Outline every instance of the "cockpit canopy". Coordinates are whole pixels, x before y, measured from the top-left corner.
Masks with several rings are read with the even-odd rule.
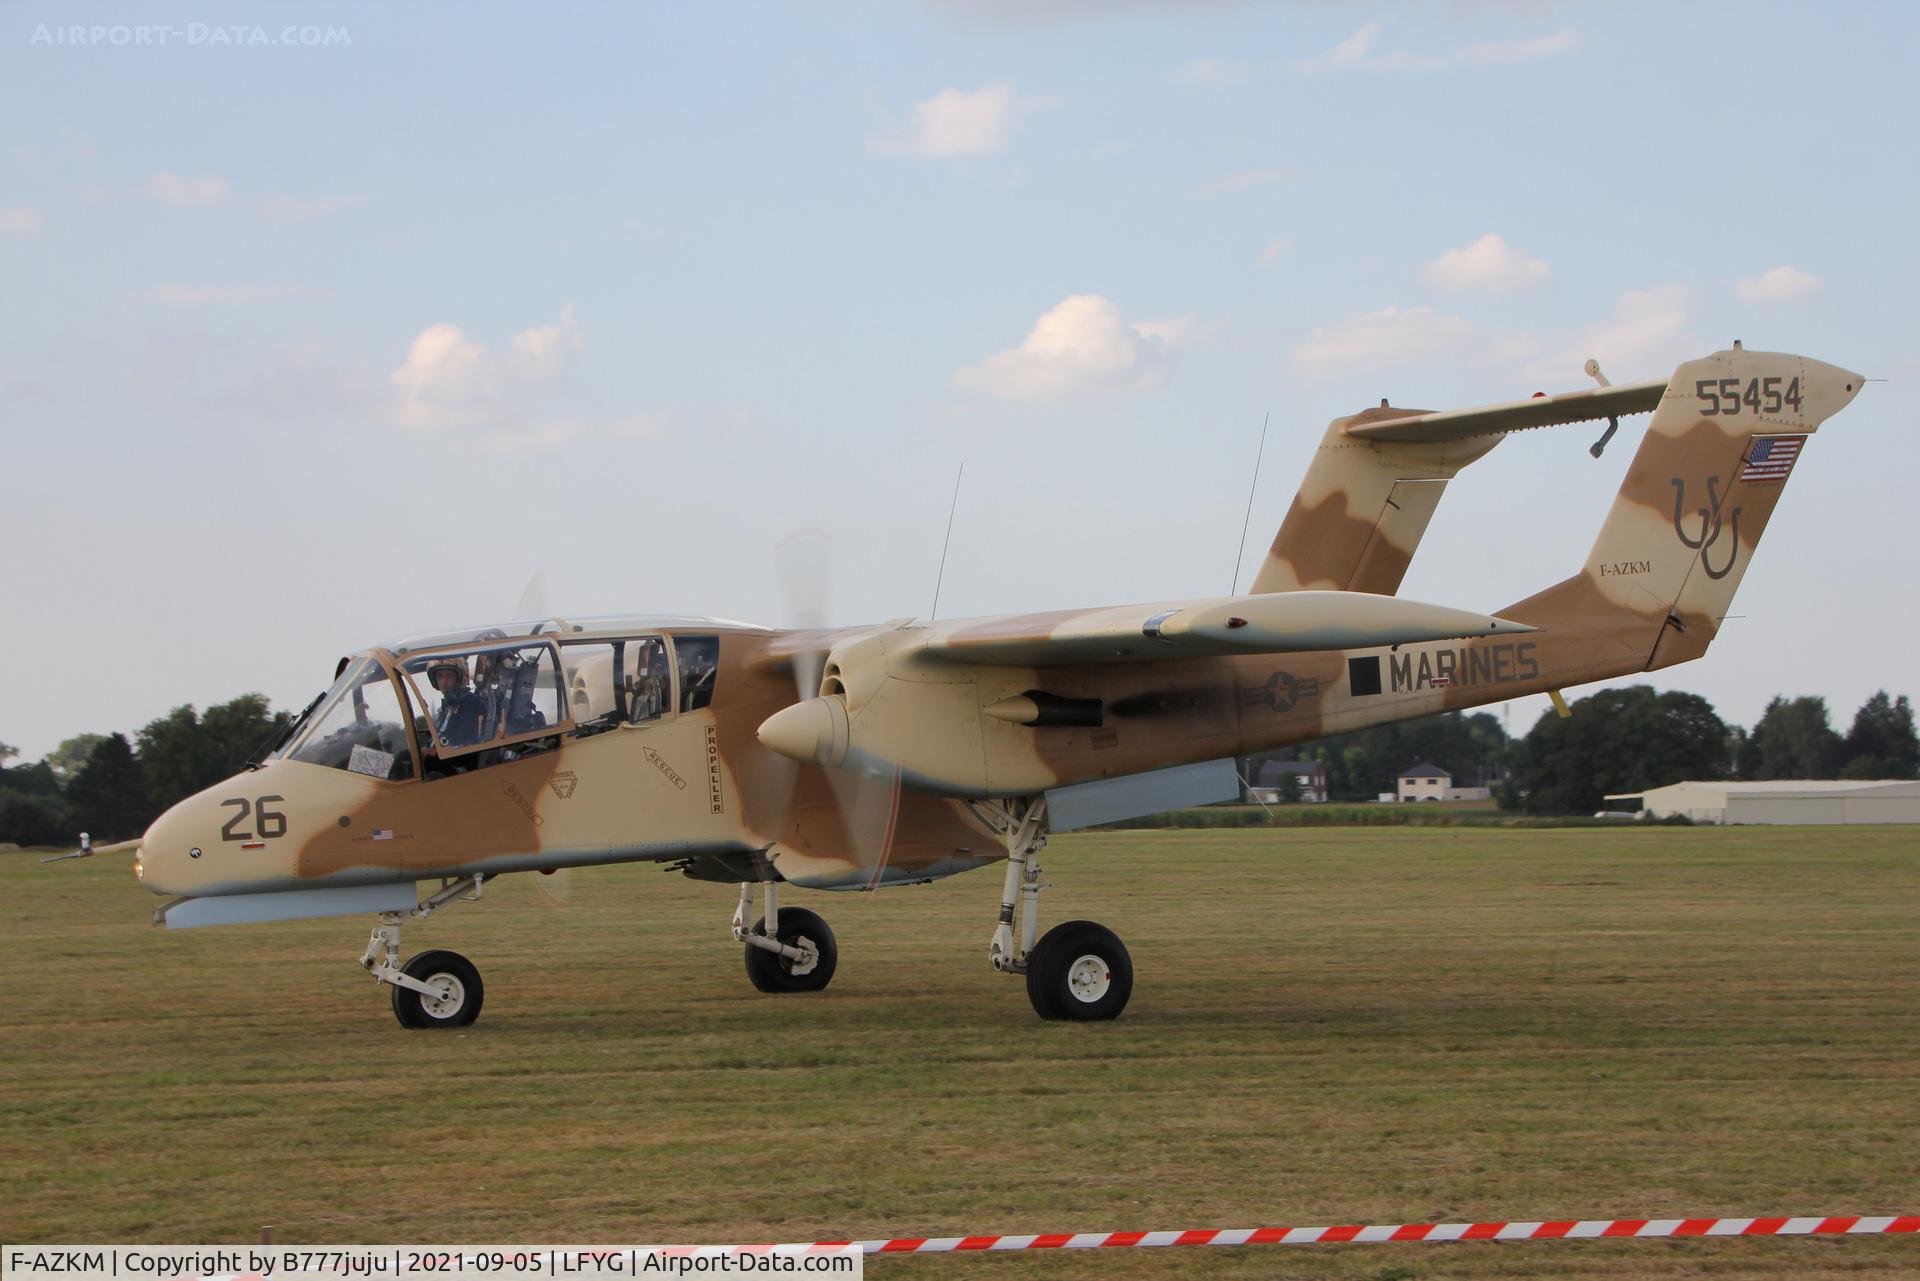
[[[719,663],[720,635],[603,635],[602,630],[553,620],[473,629],[412,639],[346,660],[332,687],[303,714],[273,756],[355,772],[384,781],[429,780],[556,748],[562,741],[653,722],[707,707],[712,700]]]

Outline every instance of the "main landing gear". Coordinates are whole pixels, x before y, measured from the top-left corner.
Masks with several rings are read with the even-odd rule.
[[[837,947],[834,935],[822,917],[806,908],[780,908],[777,881],[764,882],[765,914],[749,928],[747,922],[752,913],[752,883],[741,883],[739,901],[732,919],[732,936],[744,945],[745,969],[755,989],[767,993],[818,991],[829,985],[837,966]]]
[[[474,1023],[481,1010],[485,991],[478,969],[461,954],[445,950],[424,951],[398,966],[401,926],[408,917],[424,918],[454,900],[477,901],[486,875],[480,874],[444,882],[441,889],[408,912],[384,912],[373,930],[361,964],[377,982],[392,986],[392,1010],[401,1026],[411,1029],[468,1027]]]
[[[1005,841],[1008,855],[999,916],[989,947],[989,963],[1000,972],[1025,975],[1029,1001],[1040,1016],[1050,1020],[1097,1021],[1117,1018],[1129,1001],[1134,981],[1130,954],[1116,934],[1094,921],[1076,920],[1058,924],[1038,939],[1038,897],[1047,887],[1037,857],[1049,833],[1046,799],[1040,797],[973,804],[974,811]],[[837,947],[831,930],[820,916],[803,908],[780,908],[778,881],[764,882],[765,914],[753,920],[753,883],[741,883],[739,901],[732,918],[732,937],[743,945],[747,974],[757,990],[770,993],[823,990],[831,980],[837,964]]]
[[[1025,973],[1030,1004],[1043,1019],[1082,1021],[1109,1020],[1118,1017],[1131,997],[1133,974],[1129,953],[1117,935],[1098,923],[1083,920],[1061,923],[1036,941],[1038,896],[1050,886],[1042,881],[1037,855],[1047,842],[1047,799],[1041,798],[975,804],[973,809],[1003,837],[1008,853],[999,917],[989,948],[989,963],[1003,973]],[[1020,918],[1016,943],[1015,912]]]

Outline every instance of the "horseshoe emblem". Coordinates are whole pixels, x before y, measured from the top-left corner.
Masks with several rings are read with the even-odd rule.
[[[1711,549],[1719,540],[1723,531],[1722,509],[1723,497],[1719,491],[1719,476],[1708,476],[1706,483],[1708,506],[1696,509],[1700,522],[1698,537],[1690,536],[1686,529],[1686,480],[1676,476],[1669,481],[1675,490],[1673,525],[1675,533],[1684,546],[1700,552],[1701,565],[1710,578],[1720,581],[1730,573],[1737,559],[1739,547],[1738,522],[1742,509],[1736,505],[1725,523],[1731,530],[1731,547],[1725,564],[1716,569],[1710,558]]]

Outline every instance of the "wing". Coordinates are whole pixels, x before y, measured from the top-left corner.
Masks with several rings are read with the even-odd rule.
[[[1531,631],[1526,625],[1474,612],[1367,593],[1330,591],[1293,592],[956,621],[930,627],[916,646],[921,653],[950,661],[985,665],[1044,666],[1346,649]]]
[[[1357,423],[1348,427],[1345,434],[1362,439],[1404,443],[1440,442],[1518,430],[1610,418],[1653,411],[1658,406],[1668,384],[1665,379],[1610,386],[1476,408],[1429,413],[1372,423]]]

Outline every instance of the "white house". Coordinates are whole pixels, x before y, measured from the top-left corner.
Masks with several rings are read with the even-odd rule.
[[[1423,761],[1403,769],[1397,777],[1396,796],[1399,802],[1438,801],[1445,800],[1451,785],[1451,774],[1437,764]]]
[[[1469,787],[1453,787],[1450,773],[1436,764],[1423,761],[1408,767],[1400,772],[1396,782],[1396,793],[1391,797],[1382,794],[1382,800],[1391,799],[1403,802],[1487,800],[1491,798],[1491,789],[1485,786]]]

